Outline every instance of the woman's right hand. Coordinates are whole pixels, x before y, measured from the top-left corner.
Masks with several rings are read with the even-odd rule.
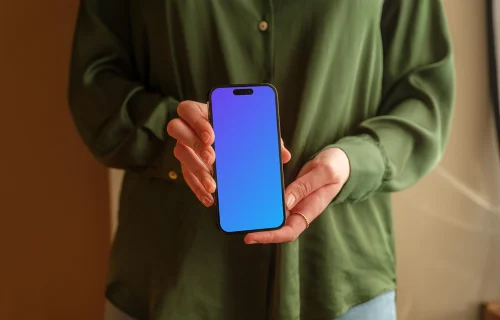
[[[213,129],[209,121],[208,114],[208,106],[202,103],[191,101],[183,101],[178,105],[177,112],[180,117],[170,121],[167,126],[167,131],[169,135],[177,141],[174,151],[174,155],[181,162],[182,173],[187,184],[203,204],[208,207],[212,206],[214,202],[213,194],[216,188],[216,184],[212,176],[213,168],[213,164],[215,160],[215,152],[212,147],[215,137]],[[290,153],[283,145],[282,140],[282,159],[284,163],[289,161],[291,157]]]
[[[215,190],[216,186],[215,182],[212,176],[213,164],[215,160],[215,152],[212,146],[215,138],[214,133],[208,118],[208,108],[206,104],[192,101],[183,101],[178,105],[177,112],[180,117],[170,121],[167,126],[167,131],[170,136],[177,140],[174,150],[174,155],[181,162],[182,173],[187,184],[205,206],[210,207],[214,201],[212,194]]]

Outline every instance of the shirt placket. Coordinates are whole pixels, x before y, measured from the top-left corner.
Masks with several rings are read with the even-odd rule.
[[[263,0],[263,11],[261,21],[259,22],[257,27],[263,38],[264,44],[264,68],[265,72],[263,82],[266,83],[272,83],[274,75],[274,24],[273,26],[274,20],[273,0]]]

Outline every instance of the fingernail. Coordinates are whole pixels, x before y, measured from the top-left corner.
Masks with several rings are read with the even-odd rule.
[[[289,208],[289,210],[293,207],[295,200],[295,198],[293,194],[291,194],[287,197],[286,206],[288,210]]]
[[[213,188],[215,183],[209,179],[208,178],[204,180],[203,184],[205,188],[207,191],[208,192],[212,193],[213,192]]]
[[[247,243],[249,244],[257,244],[257,241],[251,241],[249,242]]]
[[[201,135],[202,140],[205,144],[209,144],[208,143],[210,139],[210,134],[206,132],[203,132]]]
[[[204,198],[203,196],[201,200],[204,205],[208,207],[211,206],[212,201],[211,200],[211,199],[205,196]]]
[[[207,151],[203,151],[202,154],[202,159],[206,164],[210,164],[209,163],[211,156],[209,152]]]

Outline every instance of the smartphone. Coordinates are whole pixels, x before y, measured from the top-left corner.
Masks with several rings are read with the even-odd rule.
[[[215,152],[214,176],[217,186],[215,194],[215,204],[218,214],[218,223],[221,231],[230,234],[278,229],[283,226],[285,219],[285,210],[283,169],[281,155],[281,137],[280,132],[277,90],[272,85],[266,84],[217,87],[211,90],[209,96],[209,118],[215,134],[214,148]]]

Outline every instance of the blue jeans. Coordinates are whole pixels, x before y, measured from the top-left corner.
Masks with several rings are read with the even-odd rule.
[[[370,319],[379,320],[396,320],[396,314],[395,291],[391,291],[383,294],[373,299],[361,304],[354,307],[346,312],[345,314],[335,320],[372,320]]]
[[[356,306],[351,309],[339,318],[335,320],[396,320],[395,291],[390,291],[379,296],[371,300]],[[115,307],[109,302],[106,303],[106,313],[104,319],[107,320],[135,320],[126,315]]]

